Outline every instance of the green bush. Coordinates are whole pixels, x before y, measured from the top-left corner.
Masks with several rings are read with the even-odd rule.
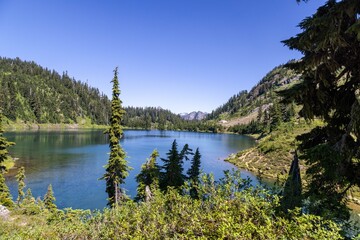
[[[295,212],[290,216],[278,216],[276,210],[279,205],[278,197],[263,189],[250,187],[249,180],[240,179],[238,173],[232,174],[227,172],[224,179],[217,183],[212,176],[204,175],[197,188],[200,198],[194,200],[187,193],[190,186],[184,188],[183,195],[173,189],[169,189],[166,194],[155,190],[153,199],[147,203],[139,203],[128,201],[113,209],[106,209],[102,212],[96,211],[67,209],[54,213],[44,210],[39,215],[23,216],[11,216],[19,220],[9,221],[0,221],[0,239],[7,239],[225,239],[341,239],[340,229],[334,222],[326,221],[319,217]]]

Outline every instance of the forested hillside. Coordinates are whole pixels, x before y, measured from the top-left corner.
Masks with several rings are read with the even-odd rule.
[[[233,96],[224,104],[213,111],[208,115],[208,119],[221,120],[228,120],[232,119],[246,116],[256,111],[256,115],[258,111],[258,108],[262,108],[260,110],[264,111],[276,100],[276,96],[275,91],[294,82],[295,82],[299,79],[299,75],[294,73],[294,71],[287,68],[283,65],[280,65],[272,70],[262,79],[249,91],[243,90]],[[245,124],[250,122],[246,121]]]
[[[110,102],[107,96],[87,84],[68,76],[67,72],[60,74],[56,71],[47,69],[40,66],[34,62],[23,61],[18,58],[14,59],[6,58],[1,57],[0,60],[0,105],[3,106],[3,113],[8,120],[17,121],[15,120],[31,123],[77,123],[83,119],[88,118],[95,124],[108,124],[109,120],[110,106]]]
[[[215,132],[220,131],[219,126],[211,122],[184,120],[180,115],[172,113],[170,110],[166,110],[159,107],[125,107],[124,109],[126,113],[123,118],[122,124],[129,128],[153,129],[166,130],[176,130],[199,131],[206,131]]]
[[[105,125],[109,124],[110,104],[108,97],[97,89],[71,77],[65,72],[60,74],[54,70],[50,70],[39,65],[31,61],[25,61],[18,59],[0,58],[0,103],[4,116],[8,119],[14,122],[31,123],[39,124],[46,123],[56,124],[60,123],[71,124],[91,121],[92,124],[98,124]],[[218,131],[217,127],[213,124],[188,121],[183,119],[178,115],[159,107],[124,107],[126,113],[123,118],[122,123],[125,127],[132,128],[170,130],[211,131]]]

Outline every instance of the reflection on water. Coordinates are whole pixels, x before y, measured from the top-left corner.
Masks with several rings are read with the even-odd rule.
[[[61,208],[67,207],[78,208],[102,209],[106,204],[105,182],[97,180],[104,174],[103,166],[107,163],[109,149],[107,136],[103,134],[102,130],[86,131],[49,131],[15,132],[5,133],[8,140],[17,143],[10,150],[12,156],[18,158],[16,166],[24,166],[26,170],[26,185],[31,188],[34,196],[43,196],[47,189],[48,184],[52,184],[57,199],[56,203]],[[136,194],[136,186],[135,176],[139,173],[141,166],[155,148],[159,151],[161,157],[165,157],[171,146],[172,141],[176,138],[180,149],[186,143],[195,150],[198,146],[202,155],[202,170],[207,173],[213,172],[216,178],[223,177],[223,170],[230,170],[234,166],[221,160],[230,154],[254,146],[254,139],[244,136],[225,134],[198,133],[171,131],[159,131],[125,130],[121,144],[127,153],[130,166],[134,168],[130,173],[127,179],[124,188],[128,190],[128,194],[132,196]],[[15,179],[16,169],[9,171],[7,179],[13,197],[17,198],[17,187]],[[254,176],[247,172],[243,172],[244,177],[248,176],[256,182]],[[190,162],[185,161],[184,165],[185,171],[190,166]]]

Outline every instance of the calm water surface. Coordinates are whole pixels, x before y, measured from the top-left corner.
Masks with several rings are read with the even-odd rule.
[[[48,184],[52,184],[55,193],[56,203],[59,208],[66,208],[103,209],[106,205],[105,181],[98,180],[104,173],[104,166],[108,159],[108,140],[101,130],[87,131],[59,131],[11,132],[5,134],[9,141],[13,141],[17,144],[10,149],[11,155],[17,158],[16,167],[24,166],[26,173],[26,183],[35,197],[42,196],[46,193]],[[235,168],[232,164],[222,161],[230,154],[251,147],[256,143],[252,138],[245,136],[225,134],[200,133],[171,131],[160,131],[124,130],[125,137],[121,140],[121,144],[127,153],[129,165],[133,168],[126,180],[124,187],[130,196],[135,196],[137,184],[134,177],[139,173],[141,166],[155,148],[159,151],[160,157],[165,158],[174,139],[178,141],[179,151],[187,142],[194,151],[198,146],[202,157],[202,170],[207,173],[211,172],[218,178],[223,176],[223,171]],[[7,182],[13,197],[17,198],[17,184],[15,178],[16,168],[7,175]],[[243,171],[243,176],[252,178],[255,184],[258,184],[256,179],[251,173]],[[185,171],[190,166],[190,162],[185,161]],[[161,166],[162,161],[158,158],[158,162]]]

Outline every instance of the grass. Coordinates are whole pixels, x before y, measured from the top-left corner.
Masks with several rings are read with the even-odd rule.
[[[56,130],[77,129],[105,129],[109,126],[105,125],[101,125],[93,124],[89,118],[78,118],[76,123],[62,123],[56,124],[48,123],[40,124],[36,123],[26,122],[19,120],[15,121],[11,121],[7,119],[4,121],[4,125],[3,125],[6,131],[14,131],[35,130]]]
[[[245,169],[266,178],[276,180],[284,181],[286,178],[291,165],[291,162],[293,158],[293,152],[298,144],[295,138],[299,135],[305,133],[318,126],[323,126],[323,122],[319,120],[315,120],[310,123],[306,123],[305,120],[301,120],[291,123],[285,123],[279,126],[278,129],[259,139],[259,143],[256,147],[242,151],[226,159],[229,162],[242,169]],[[354,187],[349,191],[348,198],[350,201],[349,207],[356,212],[360,213],[360,188]],[[304,161],[300,161],[300,168],[303,181],[306,179],[306,166]]]
[[[324,124],[320,121],[316,120],[308,124],[303,120],[301,119],[295,122],[281,124],[276,130],[259,139],[259,144],[255,147],[238,153],[234,156],[226,160],[239,167],[261,175],[267,178],[275,179],[282,175],[286,175],[293,159],[293,152],[296,148],[297,144],[295,137],[299,135],[307,132],[315,127]],[[305,167],[304,163],[300,162],[301,166],[300,167],[304,174]],[[257,138],[262,137],[259,135],[255,135]]]

